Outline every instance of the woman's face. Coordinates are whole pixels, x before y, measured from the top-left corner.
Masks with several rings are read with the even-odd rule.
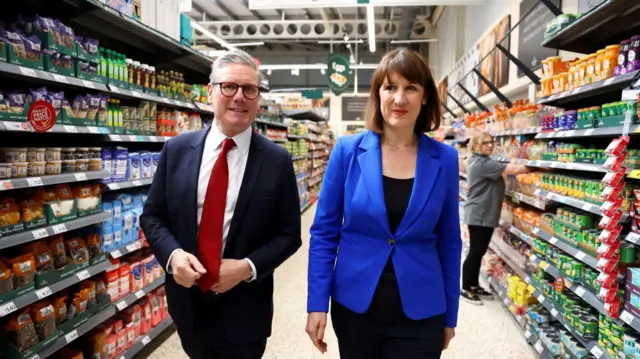
[[[422,106],[426,104],[426,100],[423,87],[419,84],[411,83],[403,77],[393,73],[382,85],[379,90],[380,102],[382,116],[384,120],[384,125],[397,129],[404,128],[409,128],[413,129]]]
[[[479,152],[485,155],[490,155],[494,152],[495,146],[495,140],[491,137],[484,137],[480,143],[479,146],[480,146],[480,150]]]

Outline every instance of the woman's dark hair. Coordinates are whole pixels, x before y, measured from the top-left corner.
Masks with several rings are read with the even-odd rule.
[[[372,77],[370,93],[365,112],[366,127],[376,133],[382,132],[384,122],[381,111],[379,90],[385,81],[390,81],[391,76],[395,74],[404,77],[407,81],[421,85],[424,89],[424,95],[426,99],[426,104],[422,106],[414,128],[416,134],[433,131],[439,129],[441,118],[441,102],[430,70],[425,59],[418,52],[403,48],[392,50],[383,56]]]

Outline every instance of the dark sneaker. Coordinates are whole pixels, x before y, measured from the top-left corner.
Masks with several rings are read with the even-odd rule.
[[[483,303],[481,299],[473,293],[474,292],[462,290],[461,293],[461,298],[467,302],[474,305],[482,305]]]
[[[471,291],[474,294],[479,297],[483,299],[492,299],[494,298],[492,293],[485,290],[481,287],[476,287],[478,288],[472,288]]]

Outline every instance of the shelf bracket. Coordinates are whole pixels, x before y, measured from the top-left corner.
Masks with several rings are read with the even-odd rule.
[[[448,96],[457,104],[462,111],[468,114],[472,113],[467,109],[465,108],[463,104],[454,97],[448,92],[447,91]]]
[[[532,71],[521,61],[500,44],[496,44],[497,48],[505,55],[536,85],[540,85],[540,78]]]
[[[450,109],[443,103],[442,104],[442,105],[447,112],[454,118],[458,118],[457,117],[454,112]]]
[[[540,0],[540,2],[544,4],[555,16],[558,16],[563,14],[563,11],[550,0]]]
[[[500,100],[501,101],[506,104],[508,108],[512,108],[512,103],[505,95],[500,92],[498,88],[496,88],[494,84],[489,81],[476,67],[472,71],[476,73],[480,80],[484,82],[489,88]]]
[[[457,84],[469,97],[478,107],[480,109],[487,112],[490,110],[480,102],[474,95],[459,82]]]

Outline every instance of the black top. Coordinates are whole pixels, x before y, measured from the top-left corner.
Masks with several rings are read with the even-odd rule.
[[[406,212],[412,192],[414,180],[413,178],[407,179],[399,179],[383,176],[383,186],[386,208],[390,231],[394,235]],[[393,272],[393,267],[391,259],[389,259],[385,268],[385,272]]]

